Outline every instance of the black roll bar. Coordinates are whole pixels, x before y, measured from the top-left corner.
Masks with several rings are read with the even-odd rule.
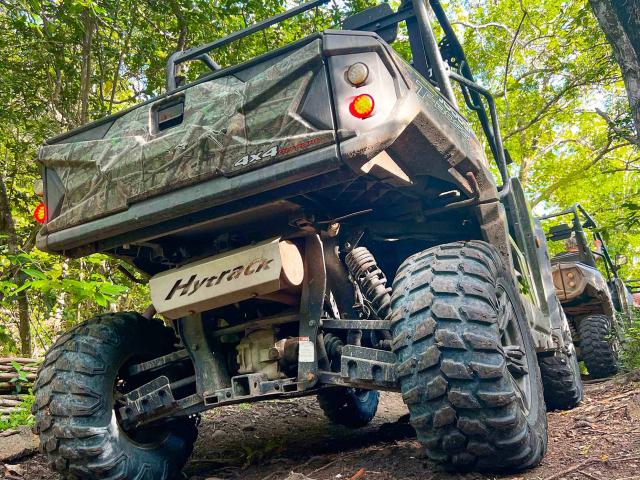
[[[554,213],[539,217],[541,221],[566,215],[572,215],[573,228],[572,229],[575,233],[582,232],[584,236],[584,228],[582,220],[580,218],[581,213],[587,221],[587,228],[592,231],[595,239],[601,242],[602,252],[596,254],[605,260],[605,268],[608,275],[610,271],[614,278],[618,278],[618,271],[619,269],[611,257],[604,238],[598,230],[598,226],[592,216],[578,202],[567,209]]]
[[[494,132],[493,139],[495,143],[495,157],[498,168],[503,184],[500,193],[501,199],[510,192],[510,181],[507,168],[507,162],[500,131],[499,121],[495,101],[490,91],[461,75],[452,71],[449,74],[451,78],[472,91],[482,96],[486,99],[489,108],[493,132]]]
[[[440,53],[436,38],[430,23],[427,9],[426,0],[412,0],[413,7],[418,23],[424,45],[425,51],[429,59],[429,64],[431,67],[433,75],[436,81],[441,88],[441,92],[452,104],[458,110],[456,98],[449,79],[447,69]]]
[[[213,70],[219,70],[212,65],[216,63],[206,54],[211,51],[229,44],[267,28],[273,25],[317,7],[330,2],[332,0],[313,0],[276,15],[219,39],[204,45],[194,47],[185,51],[177,52],[170,56],[167,62],[167,91],[170,92],[177,88],[175,71],[178,64],[193,60],[201,60]]]
[[[459,66],[459,71],[462,76],[475,83],[475,80],[463,49],[439,0],[430,0],[430,4],[434,13],[444,32],[447,45],[442,45],[448,50],[451,57],[451,61]],[[468,107],[478,115],[482,127],[485,134],[490,140],[489,144],[494,158],[498,158],[499,154],[495,139],[495,132],[490,123],[478,92],[472,90],[469,95],[468,89],[463,86],[462,91]]]

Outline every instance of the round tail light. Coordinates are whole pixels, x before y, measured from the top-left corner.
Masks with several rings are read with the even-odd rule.
[[[355,97],[351,102],[349,109],[350,113],[355,117],[361,119],[365,119],[371,116],[374,110],[375,106],[375,102],[372,96],[367,94],[362,94]]]

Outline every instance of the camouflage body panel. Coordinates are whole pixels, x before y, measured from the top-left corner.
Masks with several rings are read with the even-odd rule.
[[[333,127],[315,125],[301,116],[300,111],[310,85],[318,75],[324,75],[321,39],[316,39],[244,82],[235,76],[226,76],[194,85],[173,96],[143,105],[116,119],[102,139],[45,145],[40,149],[39,160],[44,166],[57,174],[64,190],[64,198],[58,215],[47,223],[47,231],[54,232],[126,209],[132,203],[217,176],[231,176],[336,142]],[[184,99],[183,123],[158,132],[154,130],[154,113],[158,106]]]

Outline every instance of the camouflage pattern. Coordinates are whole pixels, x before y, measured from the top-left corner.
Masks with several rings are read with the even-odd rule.
[[[47,145],[40,148],[39,159],[46,168],[54,170],[64,186],[65,194],[60,214],[47,224],[48,231],[53,232],[126,209],[130,203],[220,175],[230,176],[293,156],[334,142],[334,131],[320,129],[299,115],[306,91],[316,75],[322,74],[321,40],[314,40],[245,82],[233,76],[214,79],[191,87],[171,97],[178,99],[184,94],[184,117],[180,125],[158,132],[153,131],[154,103],[143,105],[118,118],[102,139]]]

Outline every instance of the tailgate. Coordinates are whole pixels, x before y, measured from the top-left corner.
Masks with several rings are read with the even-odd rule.
[[[130,204],[216,177],[233,177],[336,142],[320,38],[314,37],[301,46],[283,50],[221,73],[162,98],[148,102],[121,115],[108,118],[75,135],[67,135],[40,148],[39,160],[43,164],[49,217],[46,229],[51,233],[129,209]]]

